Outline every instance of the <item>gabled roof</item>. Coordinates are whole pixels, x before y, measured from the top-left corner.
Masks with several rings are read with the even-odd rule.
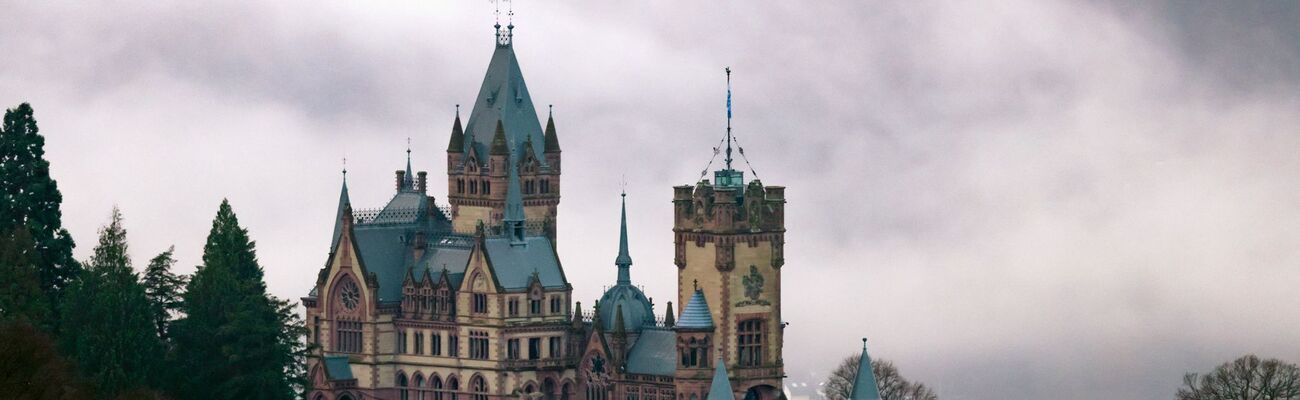
[[[628,355],[626,369],[628,373],[662,376],[673,376],[676,369],[676,333],[668,329],[647,327],[640,333]]]
[[[849,400],[881,400],[878,388],[871,366],[872,364],[866,348],[866,340],[864,337],[863,342],[863,349]]]
[[[682,329],[693,329],[712,330],[714,326],[711,313],[705,297],[703,293],[700,289],[696,289],[694,293],[683,310],[677,322],[676,327]]]
[[[503,124],[506,136],[506,141],[512,152],[521,150],[526,137],[536,136],[539,140],[533,140],[534,152],[541,155],[544,151],[543,131],[525,82],[517,59],[511,44],[497,46],[490,61],[478,95],[465,128],[465,145],[477,147],[480,154],[488,154],[488,146],[491,142],[498,120]]]
[[[715,371],[710,388],[705,400],[735,400],[735,396],[729,381],[728,374],[723,361],[720,358],[716,363]]]

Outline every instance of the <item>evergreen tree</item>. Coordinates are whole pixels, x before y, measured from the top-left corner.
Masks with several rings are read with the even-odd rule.
[[[289,399],[298,398],[305,383],[303,337],[306,331],[292,304],[267,295],[261,267],[256,260],[254,243],[239,223],[228,202],[222,201],[204,249],[203,262],[188,284],[182,301],[183,318],[175,322],[172,335],[176,348],[176,357],[185,373],[177,379],[177,394],[186,399],[215,398],[240,398]]]
[[[75,366],[57,351],[54,342],[43,332],[24,321],[0,321],[0,387],[4,388],[5,398],[24,399],[59,399],[63,400],[90,399],[92,394],[89,387],[77,375]]]
[[[174,252],[174,245],[166,251],[153,258],[146,270],[143,280],[146,296],[149,300],[158,337],[166,341],[168,336],[167,331],[174,315],[180,309],[181,299],[181,292],[186,282],[185,275],[178,276],[170,270],[175,265]]]
[[[86,378],[96,386],[100,398],[112,398],[124,393],[139,393],[157,382],[158,364],[163,355],[161,343],[155,332],[150,305],[144,289],[132,268],[121,214],[115,206],[108,225],[100,230],[99,241],[85,271],[69,285],[62,307],[62,332],[61,343],[65,353],[77,362]]]
[[[35,244],[35,261],[39,269],[40,287],[51,300],[57,300],[58,293],[76,276],[79,267],[72,255],[74,243],[67,231],[61,225],[60,205],[62,198],[56,183],[49,175],[49,163],[44,158],[44,138],[40,135],[30,104],[25,103],[6,111],[0,129],[0,232],[10,232],[19,227],[26,228]]]
[[[25,228],[17,227],[0,237],[0,278],[0,317],[0,321],[24,321],[48,331],[49,326],[43,325],[51,322],[50,315],[51,311],[48,299],[41,290],[39,272],[35,255],[35,244]]]

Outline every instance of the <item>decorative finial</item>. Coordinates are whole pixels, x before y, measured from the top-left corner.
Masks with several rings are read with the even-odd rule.
[[[621,187],[621,197],[626,197],[626,189],[627,183],[625,173],[623,176],[622,174]]]
[[[459,117],[459,113],[460,105],[458,104],[456,104],[455,107],[456,112],[456,116]]]
[[[863,346],[863,350],[865,351],[867,347],[867,338],[865,337],[862,338]]]
[[[694,290],[698,291],[699,289],[698,283],[698,279],[694,279],[693,282]]]
[[[548,117],[553,117],[553,104],[548,104]]]
[[[342,159],[342,166],[343,164],[342,172],[343,176],[346,181],[347,170],[346,163],[348,158],[344,157]]]

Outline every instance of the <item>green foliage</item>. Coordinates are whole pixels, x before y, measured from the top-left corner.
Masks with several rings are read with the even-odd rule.
[[[72,255],[74,243],[67,231],[62,227],[60,205],[62,198],[56,183],[49,175],[49,163],[44,158],[44,139],[40,134],[30,105],[25,103],[6,111],[0,129],[0,178],[0,227],[0,232],[7,232],[19,227],[26,228],[35,244],[35,262],[39,269],[40,288],[52,299],[57,299],[57,295],[76,275],[79,267]]]
[[[303,336],[307,332],[293,305],[267,294],[255,253],[254,244],[240,225],[227,201],[223,201],[214,220],[203,255],[204,264],[200,266],[186,287],[182,305],[185,317],[173,323],[176,358],[185,374],[177,379],[177,392],[181,398],[238,398],[289,399],[298,398],[305,383]]]
[[[113,398],[123,393],[143,390],[158,382],[159,362],[163,357],[163,347],[155,331],[149,302],[128,257],[128,247],[120,213],[115,207],[109,224],[100,230],[99,241],[85,271],[69,285],[62,307],[62,336],[60,340],[64,352],[76,360],[88,380],[95,384],[100,398]]]
[[[910,381],[903,377],[893,363],[887,360],[872,360],[871,369],[877,385],[881,400],[938,400],[937,394],[923,383]],[[856,354],[845,358],[831,374],[824,387],[826,400],[846,400],[850,398],[862,358],[861,354]]]
[[[5,397],[19,399],[49,399],[76,400],[93,398],[90,389],[77,375],[77,371],[73,364],[59,354],[52,340],[43,332],[24,321],[0,321],[0,387],[4,388]]]
[[[41,292],[39,272],[36,255],[35,244],[25,228],[16,227],[11,231],[0,237],[0,278],[0,317],[0,321],[26,321],[48,331],[50,327],[44,325],[49,323],[51,310],[48,297]]]
[[[158,336],[165,341],[168,336],[167,332],[173,316],[180,310],[181,302],[181,294],[186,282],[186,277],[174,274],[171,270],[175,263],[174,246],[150,260],[142,282],[152,310],[152,315]]]

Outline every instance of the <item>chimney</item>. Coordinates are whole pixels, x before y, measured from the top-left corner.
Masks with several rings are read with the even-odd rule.
[[[405,175],[405,170],[396,170],[396,189],[401,192]]]
[[[417,177],[416,190],[421,193],[426,193],[427,185],[427,171],[421,171],[417,173]]]

